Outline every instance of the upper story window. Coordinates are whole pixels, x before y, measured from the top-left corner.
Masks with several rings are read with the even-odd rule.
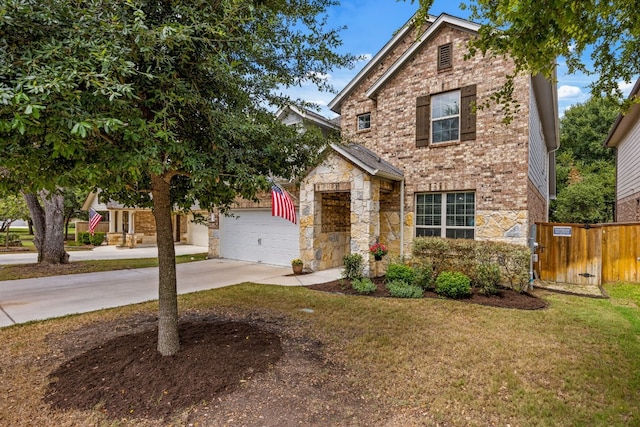
[[[462,87],[458,90],[430,95],[424,95],[416,98],[416,147],[433,146],[447,142],[454,143],[462,141],[476,140],[476,115],[474,109],[476,98],[476,85]]]
[[[452,68],[452,42],[446,44],[438,46],[438,55],[437,70],[440,71],[447,70]]]
[[[460,122],[460,90],[449,92],[433,96],[431,100],[431,113],[432,143],[451,142],[459,140]]]
[[[367,130],[371,128],[371,115],[370,113],[366,113],[357,116],[357,129],[358,131]]]

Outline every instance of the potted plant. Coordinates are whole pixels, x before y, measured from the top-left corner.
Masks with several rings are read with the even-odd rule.
[[[303,270],[303,262],[301,259],[297,258],[291,261],[292,269],[293,269],[293,273],[297,275],[297,274],[301,274]]]
[[[380,261],[384,255],[388,254],[388,250],[385,245],[378,243],[376,243],[370,247],[369,250],[372,255],[374,255],[374,259],[377,261]]]

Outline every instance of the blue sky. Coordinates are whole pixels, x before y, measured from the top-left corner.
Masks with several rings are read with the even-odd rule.
[[[340,51],[371,58],[391,39],[395,31],[402,27],[418,8],[417,0],[412,4],[410,0],[403,1],[389,0],[341,0],[341,5],[330,8],[328,22],[331,27],[347,26],[340,34],[343,44]],[[558,86],[559,108],[561,114],[572,105],[586,101],[589,97],[589,84],[594,77],[580,74],[568,75],[563,59],[558,58]],[[335,94],[317,91],[313,85],[292,88],[287,91],[290,95],[321,105],[321,114],[331,118],[337,116],[325,106],[334,98]],[[366,64],[363,60],[353,70],[335,69],[327,77],[337,91],[341,91]],[[463,18],[469,18],[469,11],[460,10],[458,0],[435,0],[430,12],[433,16],[444,13]],[[635,82],[620,85],[627,95]]]

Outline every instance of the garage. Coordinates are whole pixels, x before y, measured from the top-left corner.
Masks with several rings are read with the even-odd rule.
[[[279,217],[271,217],[271,210],[257,209],[255,210],[232,210],[233,217],[220,216],[220,256],[224,258],[250,261],[283,266],[289,266],[292,259],[299,257],[299,226]]]

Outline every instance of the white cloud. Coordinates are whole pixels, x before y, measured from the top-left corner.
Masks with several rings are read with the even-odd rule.
[[[625,97],[628,97],[635,83],[636,82],[625,83],[627,82],[618,82],[618,86],[622,93]]]
[[[558,99],[560,100],[580,98],[583,96],[582,89],[576,86],[565,85],[561,85],[558,89]]]

